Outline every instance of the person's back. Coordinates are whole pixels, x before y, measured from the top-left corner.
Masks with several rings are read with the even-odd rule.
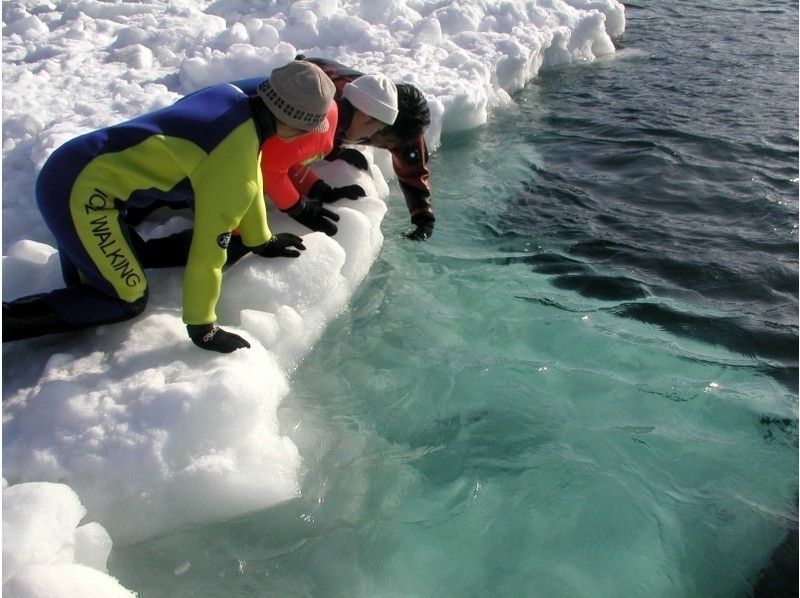
[[[258,172],[258,135],[254,127],[247,97],[231,85],[218,85],[182,99],[172,106],[78,137],[56,150],[45,164],[37,180],[37,201],[44,219],[58,239],[62,255],[87,283],[103,293],[94,297],[88,310],[85,296],[67,292],[60,293],[57,309],[72,324],[125,319],[141,312],[148,289],[142,266],[129,243],[118,217],[127,202],[158,192],[167,201],[184,202],[190,196],[196,206],[197,226],[222,231],[233,220],[246,223],[242,233],[253,246],[264,242],[270,237],[264,218],[244,218],[260,191]],[[205,271],[207,264],[218,261],[213,243],[199,240],[186,268],[194,291],[185,295],[184,312],[190,321],[211,317],[218,293],[215,283],[196,270]],[[230,153],[241,156],[234,168],[228,165]],[[222,192],[227,201],[218,201]]]

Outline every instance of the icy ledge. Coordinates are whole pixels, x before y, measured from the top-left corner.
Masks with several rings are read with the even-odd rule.
[[[92,517],[104,525],[116,542],[131,543],[195,523],[215,521],[261,509],[299,495],[299,450],[278,428],[277,407],[288,391],[287,374],[317,341],[328,322],[339,314],[377,256],[383,240],[379,227],[387,206],[378,197],[388,190],[377,168],[375,179],[341,163],[324,163],[318,171],[336,185],[337,178],[360,183],[370,195],[355,202],[344,199],[332,208],[340,214],[339,233],[333,238],[309,232],[280,214],[270,214],[274,230],[304,232],[306,251],[296,259],[247,256],[226,273],[218,313],[220,324],[243,334],[253,346],[226,356],[198,350],[188,339],[180,317],[181,269],[152,271],[150,307],[141,319],[70,335],[19,344],[28,361],[47,360],[35,384],[21,388],[4,402],[4,476],[15,481],[57,480],[68,484],[81,498]],[[57,254],[42,262],[41,248],[26,244],[5,260],[6,277],[16,274],[42,284],[32,273],[48,269],[55,278]],[[7,361],[16,361],[11,347],[5,355]]]

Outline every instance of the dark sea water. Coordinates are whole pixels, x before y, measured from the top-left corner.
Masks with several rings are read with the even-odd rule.
[[[554,275],[554,284],[589,297],[622,301],[613,309],[618,315],[654,324],[672,332],[762,359],[764,369],[797,391],[797,289],[798,105],[797,4],[789,2],[679,2],[626,4],[629,28],[615,60],[602,65],[545,73],[522,94],[522,120],[535,124],[525,135],[541,155],[519,195],[511,200],[492,231],[500,238],[546,235],[562,253],[536,255],[530,260],[533,269]],[[709,314],[688,313],[667,305],[665,299],[679,300]]]
[[[261,513],[113,551],[110,572],[143,596],[476,596],[608,597],[797,595],[798,395],[798,6],[788,1],[626,2],[628,26],[614,58],[542,72],[483,128],[446,137],[431,163],[438,221],[435,236],[426,243],[409,243],[398,234],[408,226],[401,196],[393,191],[382,253],[350,306],[293,375],[292,394],[280,411],[282,427],[298,446],[305,464],[301,499]]]

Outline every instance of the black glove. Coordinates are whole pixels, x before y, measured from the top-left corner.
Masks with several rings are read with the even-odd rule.
[[[435,222],[435,218],[433,214],[428,212],[425,212],[415,215],[411,218],[412,222],[417,227],[413,230],[409,231],[404,234],[405,237],[411,240],[422,241],[427,239],[432,236]]]
[[[305,250],[302,238],[296,235],[289,233],[279,233],[272,236],[270,240],[265,243],[255,247],[251,248],[252,252],[264,257],[270,258],[275,257],[290,257],[295,258],[300,256],[300,252],[296,249]]]
[[[318,199],[325,203],[331,203],[343,198],[355,200],[366,195],[366,193],[360,185],[350,185],[341,187],[333,188],[328,185],[322,180],[318,180],[311,188],[308,193],[308,198]]]
[[[226,331],[213,324],[192,325],[190,324],[186,326],[189,335],[194,344],[201,348],[222,353],[230,353],[241,348],[250,348],[250,344],[243,338],[235,334]]]
[[[332,152],[324,158],[327,161],[341,160],[358,169],[364,171],[368,171],[369,167],[367,159],[361,152],[353,148],[345,148]]]
[[[301,197],[297,204],[285,212],[291,217],[302,224],[315,231],[319,231],[323,232],[329,236],[335,235],[338,229],[333,222],[339,221],[339,215],[329,210],[323,206],[321,202],[312,200]]]

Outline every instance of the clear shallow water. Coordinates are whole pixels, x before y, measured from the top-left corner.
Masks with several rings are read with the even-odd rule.
[[[116,550],[109,566],[125,585],[149,596],[748,596],[797,517],[797,6],[792,3],[670,3],[668,8],[642,2],[628,5],[628,30],[615,59],[541,74],[518,98],[518,109],[497,115],[482,129],[446,139],[433,161],[439,229],[429,242],[415,245],[397,238],[407,221],[401,198],[391,197],[384,250],[347,313],[334,323],[294,376],[294,395],[280,412],[284,428],[299,446],[307,467],[301,500],[252,516]]]

